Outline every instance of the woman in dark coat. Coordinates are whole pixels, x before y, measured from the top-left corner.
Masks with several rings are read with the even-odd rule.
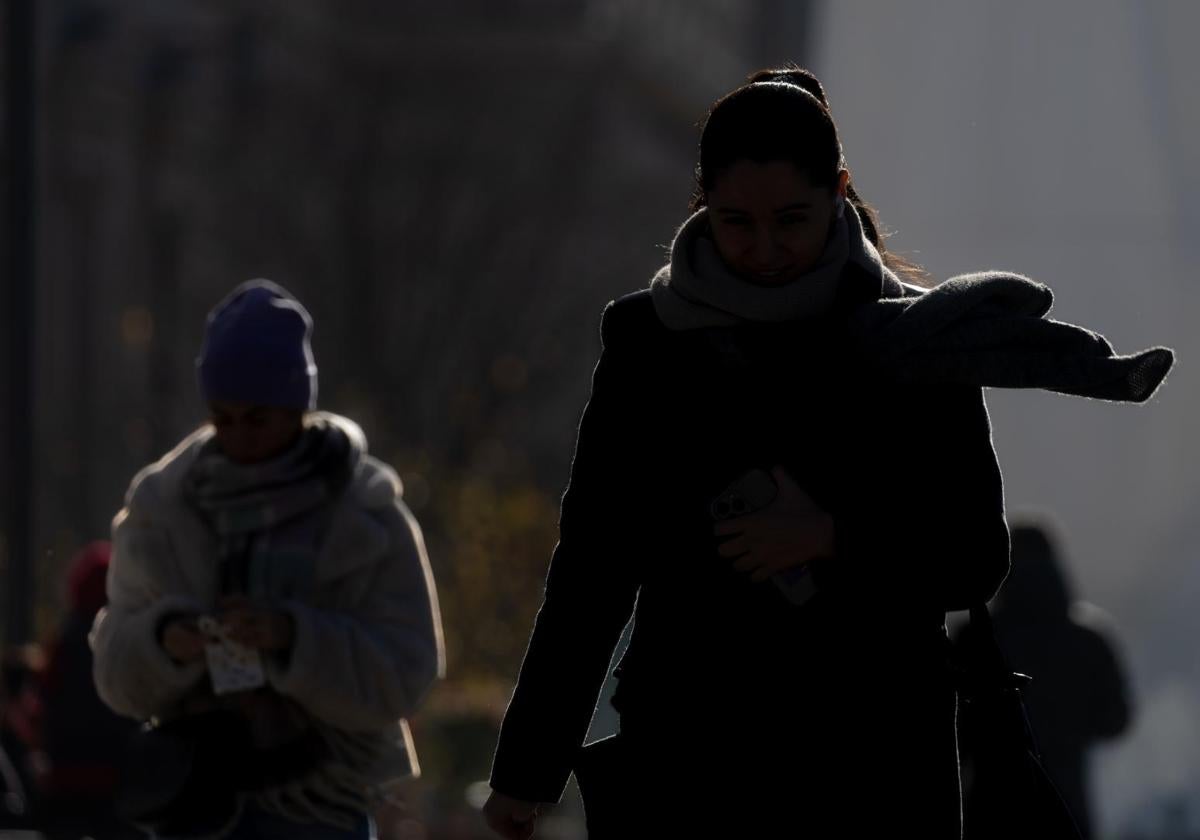
[[[865,836],[898,831],[924,838],[958,838],[961,823],[953,690],[945,671],[945,613],[987,600],[1009,568],[1002,485],[979,387],[899,384],[876,374],[847,329],[850,314],[893,291],[911,267],[885,253],[873,214],[854,193],[821,85],[805,70],[762,71],[713,106],[702,133],[694,208],[651,288],[609,304],[601,324],[603,348],[582,422],[544,599],[499,742],[485,817],[503,837],[530,837],[540,803],[557,802],[572,771],[579,768],[592,836]],[[580,750],[613,649],[631,614],[635,620],[631,642],[617,670],[621,735],[595,752],[596,768]]]

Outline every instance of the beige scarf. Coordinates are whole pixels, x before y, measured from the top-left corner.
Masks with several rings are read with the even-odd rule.
[[[834,304],[843,270],[848,262],[858,263],[875,277],[887,272],[877,250],[864,235],[857,212],[848,203],[839,217],[821,258],[809,272],[786,284],[774,287],[759,286],[737,276],[723,263],[709,232],[707,208],[697,211],[680,228],[672,244],[670,262],[658,271],[651,282],[651,295],[657,314],[664,325],[673,330],[685,330],[716,326],[730,326],[748,322],[775,322],[798,321],[827,313]]]

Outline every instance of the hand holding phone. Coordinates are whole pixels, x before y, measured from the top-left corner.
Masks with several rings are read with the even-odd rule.
[[[212,616],[203,616],[198,619],[199,630],[206,635],[205,656],[214,693],[219,695],[255,689],[267,684],[261,656],[258,651],[236,641],[230,636],[228,626]]]
[[[748,573],[754,582],[771,579],[789,601],[799,604],[807,602],[815,593],[809,561],[817,557],[831,555],[833,550],[833,519],[779,466],[769,472],[759,469],[745,473],[711,503],[710,512],[715,520],[714,535],[727,539],[718,548],[719,554],[732,560],[735,569]]]
[[[291,613],[255,601],[241,594],[224,597],[219,604],[220,614],[219,619],[231,639],[250,648],[265,652],[282,653],[290,650],[294,642],[295,629]]]

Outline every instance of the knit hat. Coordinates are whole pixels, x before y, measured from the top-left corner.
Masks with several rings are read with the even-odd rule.
[[[201,353],[196,362],[201,393],[206,401],[218,400],[305,410],[315,409],[317,392],[317,371],[310,344],[312,319],[301,303],[279,285],[262,278],[242,283],[209,314]]]

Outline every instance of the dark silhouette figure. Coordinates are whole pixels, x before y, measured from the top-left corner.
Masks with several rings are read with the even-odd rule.
[[[669,280],[610,304],[600,325],[603,346],[581,427],[544,599],[498,744],[485,816],[497,834],[518,840],[531,836],[540,803],[557,802],[572,771],[578,771],[591,837],[683,836],[883,836],[899,829],[923,838],[958,838],[960,812],[954,691],[944,668],[944,613],[989,599],[1007,571],[1008,547],[1001,482],[980,389],[967,386],[915,386],[883,381],[869,371],[848,335],[848,317],[896,283],[870,213],[853,192],[819,82],[801,71],[780,71],[741,88],[714,106],[701,139],[699,200],[712,205],[687,221],[673,248]],[[635,622],[614,698],[622,732],[595,761],[580,761],[579,752],[612,652],[632,612]]]
[[[484,818],[501,837],[524,840],[533,834],[540,806],[558,801],[572,772],[577,772],[592,838],[649,835],[655,821],[677,836],[882,836],[900,831],[924,838],[959,838],[960,806],[954,687],[946,660],[945,612],[983,604],[995,593],[1008,569],[1009,548],[1001,479],[980,386],[1030,387],[1130,401],[1146,400],[1172,363],[1165,348],[1123,358],[1085,329],[1041,319],[1052,299],[1048,289],[1016,275],[991,272],[958,277],[926,293],[923,272],[888,251],[876,217],[854,188],[824,91],[811,72],[787,68],[762,71],[714,104],[702,126],[692,210],[650,286],[609,304],[600,323],[602,349],[581,423],[543,601],[498,742]],[[632,614],[633,632],[616,674],[621,734],[601,748],[581,748],[614,646]]]
[[[82,548],[72,560],[67,582],[70,609],[49,652],[43,690],[43,743],[48,766],[42,783],[43,831],[51,838],[76,838],[87,834],[98,839],[139,836],[135,829],[117,822],[111,805],[116,787],[118,761],[136,722],[113,713],[99,698],[92,675],[93,657],[87,639],[96,615],[106,602],[105,583],[112,548],[107,541],[95,541]]]
[[[1093,836],[1091,810],[1088,792],[1087,751],[1094,743],[1120,735],[1129,725],[1131,711],[1126,682],[1105,614],[1094,606],[1074,600],[1061,566],[1060,554],[1050,528],[1041,522],[1028,521],[1012,525],[1012,571],[991,607],[997,639],[1012,668],[1034,678],[1021,692],[1044,765],[1075,817],[1084,838]]]

